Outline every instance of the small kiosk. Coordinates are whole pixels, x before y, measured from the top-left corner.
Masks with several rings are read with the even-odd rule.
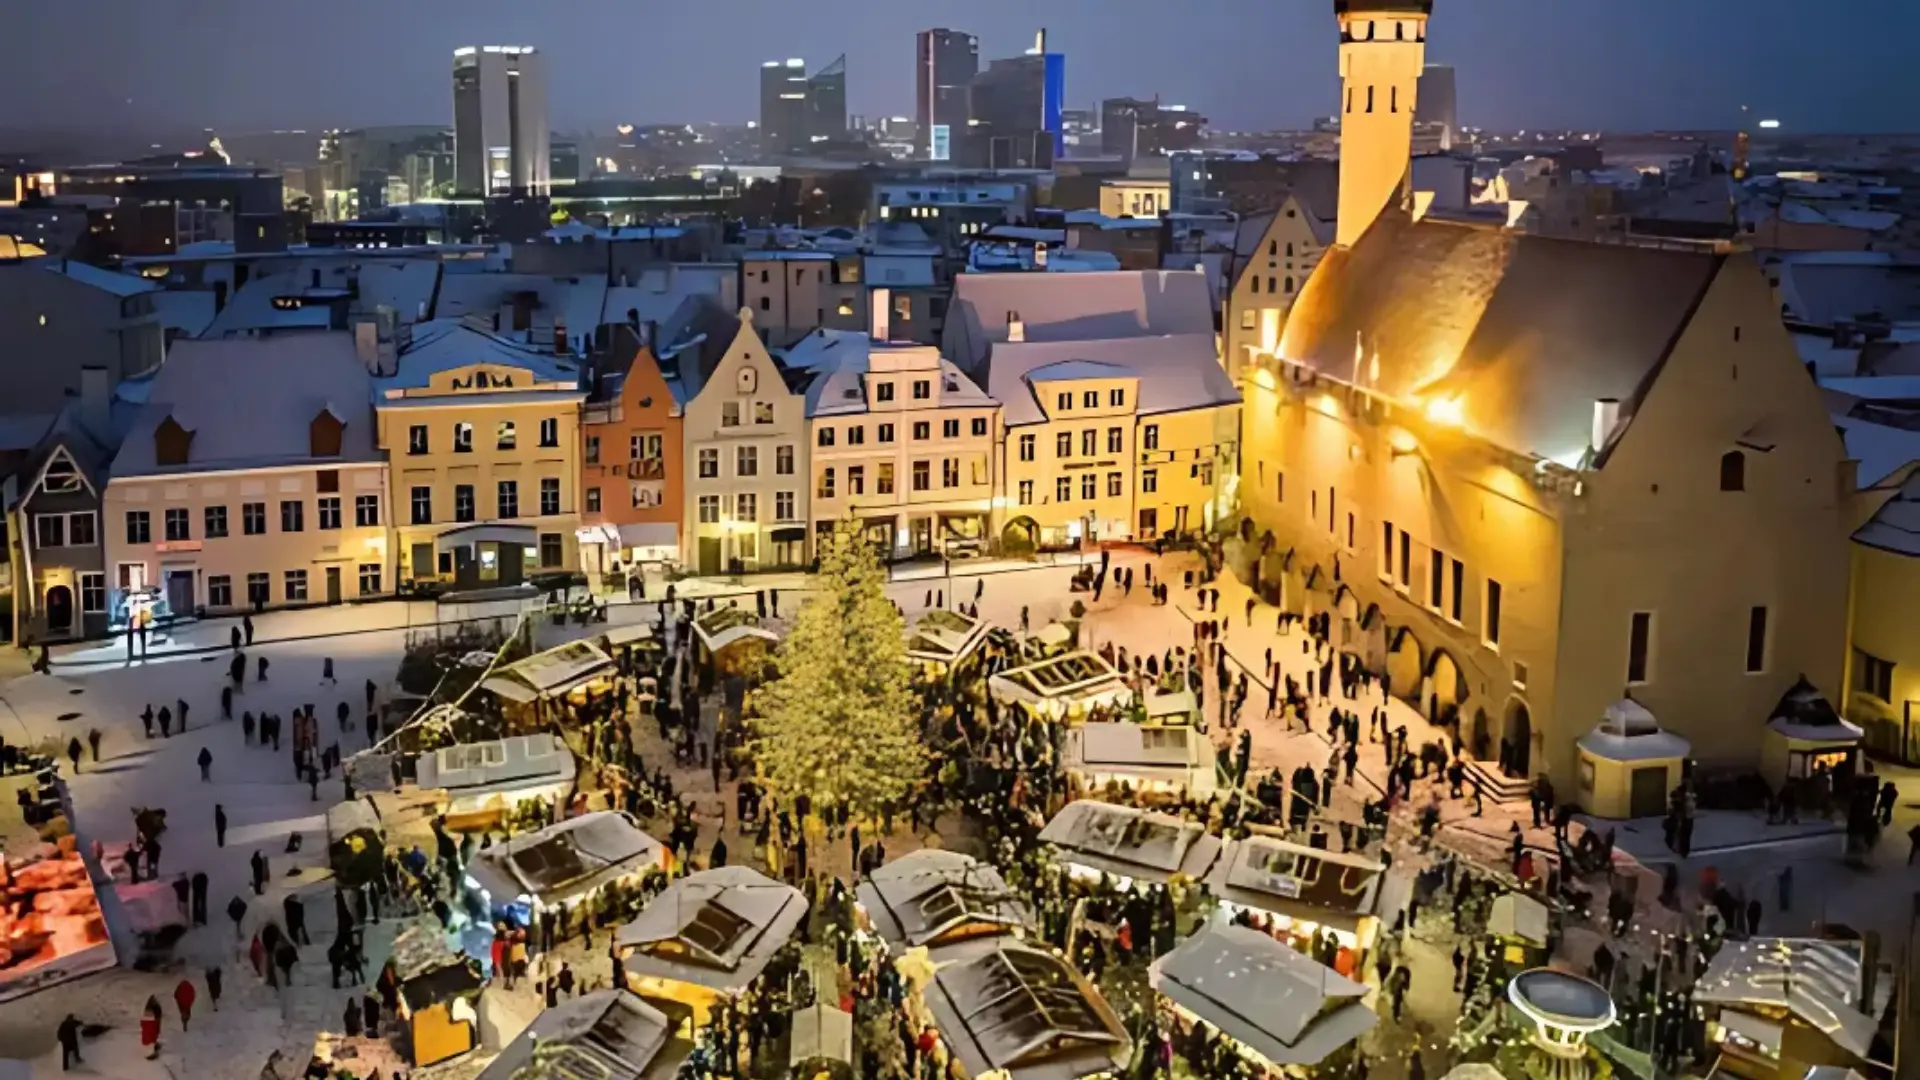
[[[1080,792],[1092,792],[1111,783],[1125,784],[1133,790],[1157,795],[1209,797],[1216,791],[1217,781],[1213,745],[1204,735],[1191,727],[1153,727],[1127,722],[1092,722],[1067,730],[1063,760],[1069,779]]]
[[[906,634],[906,651],[909,659],[919,665],[929,676],[942,677],[956,670],[972,657],[986,638],[989,627],[985,622],[954,610],[932,609],[920,616]]]
[[[1544,964],[1550,958],[1549,943],[1551,928],[1551,914],[1545,904],[1531,896],[1507,891],[1494,899],[1488,913],[1487,933],[1496,947],[1492,955],[1502,971],[1518,972]]]
[[[1206,878],[1209,889],[1229,918],[1249,911],[1263,916],[1271,932],[1309,947],[1315,935],[1330,933],[1340,948],[1334,967],[1347,975],[1359,971],[1363,959],[1377,941],[1381,929],[1378,908],[1386,871],[1384,865],[1357,855],[1304,846],[1274,837],[1257,834],[1227,843],[1223,854]]]
[[[1182,688],[1174,690],[1150,690],[1145,694],[1144,703],[1145,724],[1157,726],[1179,726],[1198,725],[1202,714],[1196,695],[1190,690]]]
[[[752,985],[777,951],[792,938],[809,907],[801,892],[744,866],[725,866],[691,874],[672,883],[633,920],[615,933],[615,944],[629,988],[649,999],[672,1003],[690,1014],[696,1026],[704,1025],[720,1000],[736,998]]]
[[[1891,1065],[1872,1060],[1874,1038],[1894,991],[1895,971],[1867,957],[1861,942],[1818,939],[1758,938],[1723,944],[1694,988],[1694,1002],[1706,1011],[1708,1040],[1721,1050],[1721,1069],[1746,1080],[1798,1080],[1811,1065],[1846,1066],[1874,1076],[1891,1071]],[[1870,962],[1877,970],[1862,971]]]
[[[399,1016],[403,1023],[410,1063],[416,1068],[424,1068],[469,1052],[478,1046],[479,998],[485,984],[480,962],[450,947],[448,936],[430,916],[414,921],[395,938],[392,956],[381,976],[382,982],[391,979],[397,991]]]
[[[756,614],[735,606],[729,606],[702,613],[692,621],[695,636],[703,651],[719,671],[730,674],[754,672],[770,659],[770,654],[780,639],[777,633],[764,627]]]
[[[576,771],[575,758],[556,735],[546,732],[482,742],[456,744],[420,755],[415,768],[419,788],[442,790],[447,794],[446,814],[458,815],[491,811],[506,812],[523,801],[564,798],[573,788]]]
[[[371,883],[383,873],[386,850],[384,829],[374,800],[369,796],[340,803],[328,809],[326,816],[329,866],[336,881],[346,888],[354,888]]]
[[[1823,771],[1836,779],[1850,777],[1855,771],[1864,730],[1841,717],[1823,694],[1802,676],[1773,709],[1762,751],[1762,776],[1777,789],[1790,781],[1810,779]]]
[[[936,948],[979,936],[1022,933],[1032,923],[1032,915],[994,866],[966,855],[942,849],[921,849],[891,861],[873,872],[855,891],[856,899],[875,933],[898,955],[916,949]]]
[[[1066,805],[1045,827],[1038,837],[1072,876],[1084,878],[1106,875],[1115,878],[1120,889],[1130,889],[1135,882],[1166,885],[1176,879],[1201,880],[1221,853],[1222,841],[1195,822],[1128,807],[1083,799]]]
[[[1075,651],[1047,658],[991,676],[988,681],[989,692],[1002,704],[1018,704],[1049,720],[1079,722],[1096,708],[1119,708],[1132,700],[1132,691],[1121,676],[1104,658],[1093,652]]]
[[[1258,1077],[1309,1076],[1318,1069],[1343,1076],[1351,1056],[1347,1049],[1378,1023],[1378,1016],[1361,1001],[1370,988],[1340,975],[1271,936],[1246,927],[1226,925],[1206,928],[1151,964],[1148,980],[1156,995],[1156,1005],[1174,1031],[1185,1033],[1201,1022],[1218,1031]]]
[[[1059,956],[1005,937],[988,937],[958,943],[930,952],[935,971],[924,990],[924,1002],[940,1035],[969,1077],[1014,1080],[1076,1080],[1120,1074],[1131,1058],[1132,1045],[1124,1026],[1096,987]]]
[[[466,870],[467,885],[483,894],[493,920],[505,919],[525,928],[544,911],[567,911],[615,883],[637,886],[647,871],[663,867],[664,846],[643,831],[621,811],[587,813],[477,852]]]
[[[1669,793],[1679,785],[1691,747],[1687,739],[1662,729],[1651,712],[1632,699],[1623,699],[1607,708],[1600,723],[1578,740],[1579,781],[1578,800],[1583,811],[1596,817],[1618,819],[1657,817],[1666,812]]]

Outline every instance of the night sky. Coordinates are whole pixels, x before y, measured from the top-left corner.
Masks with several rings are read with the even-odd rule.
[[[20,5],[6,14],[7,63],[0,67],[0,126],[134,130],[210,127],[223,131],[450,122],[450,53],[458,44],[535,44],[548,56],[554,129],[606,131],[619,122],[744,121],[755,116],[759,61],[800,55],[814,67],[847,52],[851,114],[911,115],[914,31],[941,24],[978,34],[983,59],[1018,54],[1044,23],[1053,49],[1068,54],[1068,105],[1085,108],[1104,96],[1153,95],[1203,111],[1218,129],[1302,126],[1336,102],[1335,29],[1329,0],[735,0],[64,0]],[[1428,60],[1457,66],[1461,120],[1493,127],[1732,127],[1744,102],[1795,131],[1920,131],[1919,0],[1439,0]]]

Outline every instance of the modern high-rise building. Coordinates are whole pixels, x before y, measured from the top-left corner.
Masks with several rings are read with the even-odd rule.
[[[1104,156],[1120,158],[1130,163],[1137,157],[1155,157],[1191,149],[1198,145],[1207,118],[1182,106],[1165,106],[1155,99],[1118,98],[1103,100],[1101,110],[1101,151]]]
[[[763,154],[778,155],[797,153],[806,143],[809,114],[809,84],[803,59],[795,58],[782,61],[766,61],[761,68],[760,93],[760,144]],[[844,110],[844,80],[842,86],[842,106]]]
[[[846,58],[844,54],[807,79],[807,138],[810,143],[843,138],[847,129],[847,95]]]
[[[1453,139],[1459,130],[1455,70],[1451,65],[1425,65],[1418,81],[1415,117],[1416,125],[1430,125],[1438,130],[1442,149],[1451,149]]]
[[[1045,51],[1045,31],[1040,32],[1035,49],[1015,58],[995,60],[972,80],[969,90],[968,164],[993,168],[1050,168],[1054,160],[1063,154],[1064,55]]]
[[[965,134],[969,117],[969,86],[979,71],[978,39],[973,35],[949,29],[929,29],[917,34],[916,97],[916,119],[919,131],[917,144],[921,157],[936,161],[951,160],[955,139]]]
[[[455,188],[464,194],[495,194],[518,190],[537,195],[547,194],[550,186],[549,140],[546,75],[543,57],[531,46],[467,46],[455,50],[453,61]]]

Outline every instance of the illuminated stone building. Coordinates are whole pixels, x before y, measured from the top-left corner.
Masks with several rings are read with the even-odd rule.
[[[1276,349],[1246,340],[1241,504],[1251,519],[1262,588],[1294,611],[1332,612],[1335,644],[1389,674],[1391,691],[1443,720],[1457,717],[1468,751],[1485,762],[1506,759],[1514,776],[1550,775],[1563,793],[1578,792],[1575,739],[1627,695],[1688,741],[1705,764],[1754,765],[1771,708],[1802,675],[1832,693],[1840,688],[1847,616],[1848,530],[1854,488],[1841,443],[1781,324],[1766,280],[1749,254],[1724,245],[1591,243],[1538,237],[1496,227],[1420,218],[1407,204],[1411,102],[1391,93],[1418,80],[1428,2],[1338,1],[1345,97],[1376,104],[1372,123],[1346,123],[1338,235],[1294,304]]]

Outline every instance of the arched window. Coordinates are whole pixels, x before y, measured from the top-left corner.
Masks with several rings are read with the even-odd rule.
[[[1268,293],[1273,293],[1277,291],[1274,277],[1270,276],[1267,279],[1266,289]]]
[[[1731,492],[1745,491],[1745,456],[1741,451],[1735,450],[1723,454],[1720,460],[1720,490]]]
[[[1269,245],[1269,257],[1275,257],[1277,254],[1277,241],[1270,240]],[[1291,254],[1291,250],[1289,250],[1289,255]],[[1292,247],[1289,244],[1289,249]]]

